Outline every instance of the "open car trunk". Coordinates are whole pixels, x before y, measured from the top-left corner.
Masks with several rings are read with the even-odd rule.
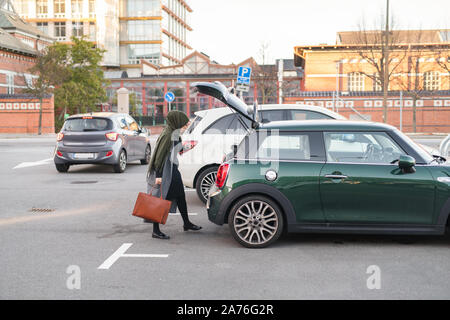
[[[211,96],[219,100],[228,106],[235,111],[240,115],[246,118],[252,122],[252,127],[257,127],[258,123],[249,112],[249,106],[247,105],[240,99],[235,95],[229,92],[227,88],[223,84],[219,82],[212,82],[214,83],[206,82],[196,82],[191,85],[196,88],[198,92],[206,95]]]

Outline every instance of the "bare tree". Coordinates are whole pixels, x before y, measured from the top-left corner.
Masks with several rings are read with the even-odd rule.
[[[267,42],[262,42],[260,46],[259,53],[261,64],[259,64],[253,72],[253,77],[258,89],[261,93],[262,97],[262,104],[268,103],[267,102],[268,97],[276,95],[277,88],[276,85],[277,75],[277,71],[276,66],[272,64],[268,64],[269,58],[269,50],[270,44]]]
[[[413,132],[417,132],[417,101],[423,96],[425,92],[429,94],[431,92],[438,89],[437,82],[435,81],[437,78],[436,65],[434,57],[435,53],[432,46],[424,44],[425,40],[425,33],[421,30],[410,31],[409,39],[409,43],[405,50],[407,57],[407,63],[403,64],[399,75],[395,80],[396,85],[408,96],[412,98],[413,118],[412,124],[413,126]]]
[[[387,122],[387,101],[389,86],[401,66],[405,61],[407,53],[402,48],[402,44],[404,40],[404,32],[392,31],[395,27],[394,20],[392,17],[390,23],[386,18],[386,22],[376,23],[375,28],[369,29],[363,19],[358,27],[358,31],[353,33],[353,37],[346,40],[347,44],[351,45],[353,50],[346,58],[355,60],[355,56],[365,62],[365,63],[348,64],[349,72],[357,72],[372,80],[374,87],[382,88],[383,94],[383,122]]]

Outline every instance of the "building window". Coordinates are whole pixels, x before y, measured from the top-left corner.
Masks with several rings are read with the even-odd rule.
[[[95,17],[95,0],[89,0],[89,17]]]
[[[55,33],[54,33],[57,40],[64,40],[66,36],[66,23],[64,22],[56,22],[54,23],[55,27]]]
[[[72,36],[78,37],[82,37],[83,35],[83,22],[72,22]]]
[[[14,94],[14,75],[12,74],[7,74],[6,76],[7,94]]]
[[[22,17],[27,17],[29,12],[28,5],[28,0],[20,0],[15,2],[15,8],[19,13]]]
[[[430,71],[432,72],[425,72],[424,75],[424,90],[431,91],[439,90],[440,88],[440,73],[435,71]]]
[[[159,65],[160,57],[160,44],[132,44],[128,46],[128,64],[139,64],[141,59],[144,59],[154,64]]]
[[[160,22],[153,20],[138,20],[136,21],[128,21],[127,29],[128,35],[128,41],[151,40],[161,40],[161,35]]]
[[[95,42],[96,40],[96,26],[94,22],[90,22],[89,25],[89,40]]]
[[[375,73],[374,75],[373,73],[373,91],[379,92],[384,90],[380,82],[381,80],[381,78],[379,74]]]
[[[48,22],[37,22],[37,28],[39,28],[43,33],[48,34]]]
[[[353,72],[348,74],[348,91],[364,91],[364,76],[362,73],[358,72]]]
[[[65,16],[65,0],[54,0],[54,11],[55,17],[61,17]]]
[[[83,1],[81,0],[72,0],[71,3],[72,13],[72,17],[75,18],[80,18],[82,17],[83,7]]]
[[[161,16],[161,10],[160,0],[127,0],[127,15],[130,17],[138,17],[157,16]]]
[[[48,5],[47,0],[37,0],[36,3],[36,9],[37,17],[40,18],[44,18],[48,17]]]

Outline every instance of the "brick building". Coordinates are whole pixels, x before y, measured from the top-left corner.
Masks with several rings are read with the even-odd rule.
[[[183,59],[180,64],[172,66],[158,66],[142,59],[139,72],[127,72],[121,71],[105,72],[105,76],[111,82],[106,91],[111,105],[115,104],[115,95],[117,90],[123,87],[130,91],[136,104],[135,115],[139,117],[144,125],[151,125],[154,118],[156,123],[161,123],[169,109],[168,103],[164,100],[164,95],[169,91],[173,92],[176,97],[170,108],[182,111],[192,116],[195,111],[224,106],[221,102],[211,97],[194,93],[191,89],[191,83],[201,81],[219,81],[228,87],[234,86],[239,66],[251,67],[253,71],[249,92],[243,93],[243,98],[247,104],[251,105],[256,99],[260,103],[274,103],[278,102],[277,79],[278,68],[274,65],[259,66],[253,58],[249,58],[237,64],[223,65],[218,63],[205,54],[195,51]],[[285,60],[283,72],[285,76],[284,92],[295,95],[300,93],[300,78],[294,66],[293,60]]]
[[[53,97],[47,97],[43,102],[43,106],[34,98],[27,95],[23,94],[23,90],[32,84],[33,79],[37,77],[27,71],[34,65],[39,50],[41,50],[52,43],[52,39],[47,36],[38,29],[26,23],[15,13],[10,1],[4,0],[0,0],[0,132],[23,133],[33,133],[37,132],[39,110],[42,106],[43,116],[43,132],[46,133],[54,132],[54,124]]]
[[[298,95],[287,97],[286,101],[292,102],[303,101],[307,103],[332,108],[354,118],[358,118],[357,112],[374,121],[382,121],[383,100],[382,85],[382,72],[380,68],[382,31],[369,31],[365,32],[338,32],[336,45],[298,46],[294,48],[296,65],[303,67],[305,72],[302,82],[302,92]],[[408,131],[413,131],[412,118],[414,109],[416,109],[416,130],[420,132],[450,132],[450,30],[404,30],[392,32],[389,59],[389,75],[390,73],[387,122]]]

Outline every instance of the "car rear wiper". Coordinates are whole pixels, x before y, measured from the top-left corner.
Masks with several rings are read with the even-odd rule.
[[[83,129],[83,132],[89,132],[96,131],[100,131],[97,129]]]

